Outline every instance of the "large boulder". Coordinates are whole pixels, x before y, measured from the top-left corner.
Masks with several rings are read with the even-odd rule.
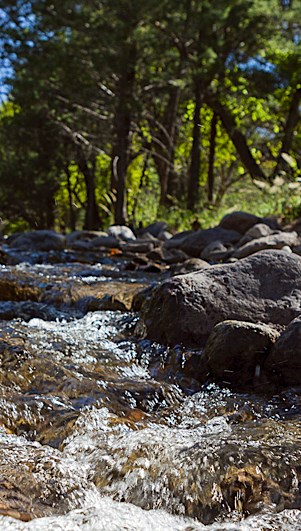
[[[253,226],[261,222],[261,218],[252,214],[241,211],[235,211],[224,216],[220,223],[220,227],[229,230],[233,230],[242,234],[243,234]]]
[[[272,349],[266,361],[266,370],[278,381],[285,386],[290,386],[301,385],[301,318],[296,318],[289,324]]]
[[[235,263],[219,265],[193,273],[172,278],[162,283],[155,291],[149,303],[144,307],[143,316],[146,332],[149,338],[162,343],[173,344],[182,343],[188,345],[201,345],[205,343],[214,325],[222,321],[230,319],[280,325],[286,325],[301,313],[301,258],[297,255],[279,251],[262,251]]]
[[[262,367],[269,351],[279,336],[279,332],[267,325],[261,324],[257,324],[241,321],[229,320],[217,324],[213,329],[206,344],[205,354],[206,360],[209,370],[215,381],[223,384],[230,385],[238,390],[246,387],[257,388],[261,383],[261,378]]]
[[[255,253],[262,250],[269,249],[280,249],[286,246],[294,246],[298,244],[299,238],[296,232],[280,232],[280,233],[262,237],[252,240],[240,247],[234,252],[232,256],[236,258],[240,259]]]
[[[226,246],[230,246],[240,240],[241,236],[238,232],[218,227],[208,229],[193,231],[186,234],[184,232],[182,238],[177,235],[169,240],[164,244],[166,248],[178,248],[182,250],[190,256],[195,257],[200,257],[205,248],[210,244],[217,241]]]
[[[252,214],[246,212],[240,211],[237,211],[230,213],[223,217],[220,223],[220,227],[230,230],[234,230],[243,234],[256,224],[261,223],[265,224],[273,230],[279,229],[279,224],[278,226],[277,220],[272,217],[270,218],[261,218]]]
[[[66,242],[65,236],[62,235],[50,230],[39,230],[35,231],[20,233],[14,237],[10,237],[7,241],[8,245],[19,250],[28,251],[26,250],[38,251],[61,250],[65,248]]]

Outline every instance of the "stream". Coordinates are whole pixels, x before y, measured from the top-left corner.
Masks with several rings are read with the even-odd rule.
[[[72,254],[23,254],[18,260],[13,256],[11,265],[0,266],[0,478],[0,531],[155,530],[301,530],[301,389],[290,389],[271,396],[239,394],[211,383],[202,387],[196,378],[198,352],[180,347],[170,349],[137,336],[139,315],[129,310],[133,294],[164,277],[158,274],[129,269],[127,262],[116,257],[83,256]]]

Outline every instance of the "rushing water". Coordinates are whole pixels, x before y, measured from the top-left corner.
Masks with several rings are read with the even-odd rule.
[[[0,513],[0,530],[7,530],[187,530],[207,529],[220,530],[301,530],[300,494],[301,468],[301,408],[300,389],[290,389],[273,396],[236,394],[212,384],[202,388],[197,379],[193,363],[199,353],[179,348],[171,350],[135,337],[134,332],[139,316],[127,311],[88,311],[95,298],[132,290],[154,280],[154,276],[128,273],[123,265],[108,260],[92,265],[75,262],[53,264],[3,266],[0,278],[0,287],[5,296],[0,324]]]

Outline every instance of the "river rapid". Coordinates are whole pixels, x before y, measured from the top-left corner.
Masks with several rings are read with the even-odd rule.
[[[197,352],[179,347],[170,349],[137,336],[139,315],[129,310],[131,294],[161,279],[159,274],[130,271],[127,263],[120,259],[91,257],[85,261],[74,255],[56,256],[43,254],[23,256],[19,263],[0,266],[0,355],[0,531],[151,530],[301,530],[301,422],[300,389],[290,389],[271,395],[239,394],[211,383],[202,387],[197,379]],[[119,293],[123,293],[122,311],[113,308]]]

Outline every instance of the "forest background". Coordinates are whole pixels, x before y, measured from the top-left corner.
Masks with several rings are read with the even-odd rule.
[[[49,228],[65,231],[80,229],[98,230],[113,223],[140,226],[162,218],[175,230],[188,228],[196,215],[204,227],[216,222],[225,212],[234,209],[244,209],[259,215],[277,214],[287,219],[301,215],[301,0],[84,0],[0,0],[0,22],[2,101],[0,111],[0,214],[4,231]]]

